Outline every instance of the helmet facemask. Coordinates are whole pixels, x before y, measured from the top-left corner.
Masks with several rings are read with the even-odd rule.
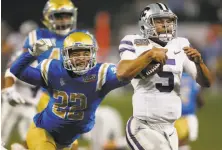
[[[56,34],[63,35],[63,36],[68,34],[71,30],[76,28],[77,14],[76,8],[73,12],[73,10],[71,11],[59,11],[61,12],[57,11],[51,12],[49,16],[49,23],[51,27],[51,30],[55,32]]]
[[[82,75],[86,73],[95,66],[96,62],[96,50],[94,46],[90,45],[81,45],[83,46],[79,45],[81,46],[76,46],[68,47],[64,49],[63,49],[62,53],[64,61],[64,66],[67,70],[72,71],[77,74],[80,75]]]
[[[167,42],[171,40],[176,37],[176,23],[177,25],[176,18],[174,17],[155,17],[157,18],[151,17],[151,23],[153,27],[152,30],[153,28],[153,34],[152,38],[157,38],[162,41],[165,42]]]
[[[177,23],[177,19],[176,15],[171,12],[162,12],[164,13],[151,14],[153,15],[146,16],[142,18],[141,19],[139,23],[140,27],[140,30],[142,34],[145,38],[156,38],[164,42],[168,42],[174,38],[176,37]],[[165,21],[162,22],[162,24],[157,22],[163,20],[172,20],[171,22]]]

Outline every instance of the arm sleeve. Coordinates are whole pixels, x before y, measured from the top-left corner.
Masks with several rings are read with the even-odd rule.
[[[46,84],[42,76],[41,71],[38,66],[38,68],[36,68],[30,67],[29,64],[35,60],[35,56],[34,58],[29,52],[25,52],[13,63],[10,69],[10,72],[16,76],[18,78],[23,81],[33,85],[39,86],[46,87]]]
[[[23,52],[24,51],[21,50],[14,52],[11,56],[7,64],[7,66],[9,69],[12,64]]]
[[[183,66],[184,72],[188,73],[194,80],[196,80],[197,74],[197,70],[196,66],[194,62],[190,60],[189,59],[185,53],[185,58],[183,64]]]
[[[120,42],[119,48],[119,52],[121,59],[132,59],[131,56],[134,55],[135,55],[136,58],[135,51],[136,51],[133,45],[132,38],[130,35],[128,35],[124,37]],[[132,55],[128,57],[126,55]],[[124,55],[124,56],[121,55],[125,54]],[[134,57],[133,59],[135,59]]]
[[[127,85],[129,82],[130,81],[124,82],[126,81],[119,81],[116,75],[116,66],[113,64],[112,64],[105,63],[101,65],[99,70],[97,84],[96,90],[99,91],[97,90],[102,90],[108,92],[116,88]]]
[[[135,49],[132,42],[131,37],[132,36],[127,35],[129,36],[125,36],[120,42],[119,49],[119,53],[122,61],[123,60],[132,60],[138,57],[136,55],[135,52],[136,50]]]
[[[125,51],[130,51],[135,53],[135,48],[134,48],[131,35],[128,35],[124,37],[120,42],[119,48],[119,52],[120,54]]]
[[[122,52],[120,56],[121,58],[121,60],[133,60],[137,58],[136,54],[130,51],[125,51],[123,52]]]
[[[183,69],[183,71],[187,73],[195,80],[196,80],[197,74],[197,69],[195,63],[189,59],[187,55],[184,53]],[[184,47],[189,46],[190,46],[190,41],[189,43],[188,39],[184,38],[180,38],[180,42],[179,40],[181,50],[183,50]]]

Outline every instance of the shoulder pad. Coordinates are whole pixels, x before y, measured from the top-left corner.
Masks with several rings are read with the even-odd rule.
[[[135,48],[133,47],[134,45],[133,44],[133,40],[135,35],[126,35],[120,42],[119,49],[119,53],[121,53],[125,51],[135,52]]]

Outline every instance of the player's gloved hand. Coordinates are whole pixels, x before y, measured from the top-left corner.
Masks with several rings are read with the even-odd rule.
[[[152,55],[152,57],[154,61],[161,63],[161,65],[164,65],[166,63],[167,57],[166,52],[169,50],[167,49],[154,47],[151,49]]]
[[[203,60],[200,53],[197,51],[198,50],[191,47],[184,47],[183,49],[186,54],[190,60],[198,64],[201,63],[203,63]]]
[[[17,92],[14,86],[6,88],[4,88],[1,93],[2,97],[3,100],[8,101],[10,105],[14,106],[18,104],[24,104],[26,102],[24,98]]]
[[[29,53],[33,56],[38,56],[44,52],[55,46],[55,42],[54,42],[50,39],[43,38],[38,40],[37,40],[32,49],[29,49]]]

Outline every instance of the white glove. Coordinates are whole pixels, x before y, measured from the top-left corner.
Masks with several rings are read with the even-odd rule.
[[[18,104],[24,104],[26,102],[24,98],[17,92],[14,86],[6,88],[4,88],[1,93],[2,97],[3,100],[8,101],[10,105],[14,106]]]
[[[44,52],[48,50],[54,46],[55,46],[55,42],[54,42],[50,39],[43,38],[38,40],[37,40],[32,49],[29,49],[29,53],[33,56],[38,56]]]

